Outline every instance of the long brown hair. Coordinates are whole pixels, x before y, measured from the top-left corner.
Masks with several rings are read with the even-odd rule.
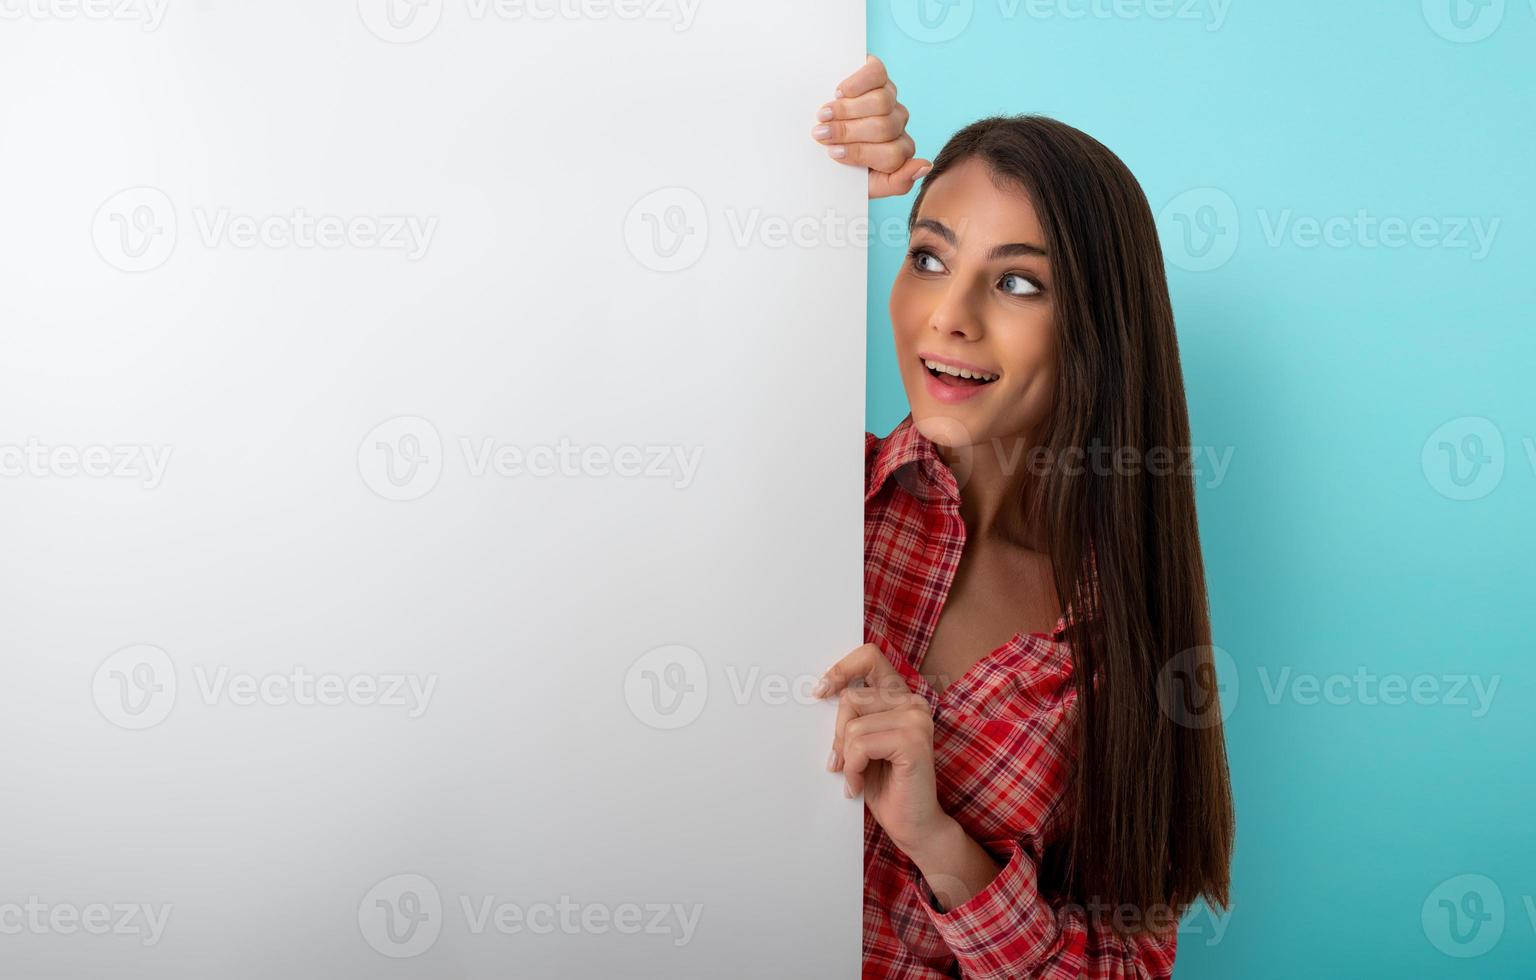
[[[1141,465],[1097,473],[1092,467],[1054,465],[1038,475],[1023,506],[1045,535],[1058,593],[1077,614],[1069,630],[1077,700],[1077,763],[1062,834],[1042,860],[1042,884],[1078,902],[1181,912],[1200,896],[1213,906],[1229,907],[1229,869],[1235,826],[1220,711],[1214,688],[1208,606],[1192,479],[1187,468]],[[984,159],[998,184],[1024,190],[1035,207],[1051,263],[1059,366],[1054,404],[1040,439],[1050,461],[1097,446],[1126,448],[1146,463],[1190,450],[1190,433],[1174,321],[1155,221],[1143,191],[1125,164],[1105,146],[1073,127],[1047,117],[1026,115],[983,118],[957,132],[940,151],[910,211],[909,232],[932,181],[969,157]],[[1188,683],[1206,685],[1204,703],[1190,707]]]

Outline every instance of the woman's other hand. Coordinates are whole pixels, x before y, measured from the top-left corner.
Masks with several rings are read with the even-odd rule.
[[[861,68],[839,84],[835,98],[820,107],[811,137],[826,146],[830,156],[844,164],[868,167],[868,197],[872,199],[907,194],[931,164],[928,160],[914,157],[915,143],[905,130],[910,113],[897,99],[897,91],[881,60],[870,54]]]

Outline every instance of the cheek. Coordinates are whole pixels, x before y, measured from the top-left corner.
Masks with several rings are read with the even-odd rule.
[[[917,292],[906,283],[903,277],[898,276],[891,289],[889,311],[893,332],[899,346],[905,340],[910,339],[926,320]]]
[[[1054,400],[1056,385],[1056,377],[1054,364],[1040,371],[1033,379],[1021,398],[1020,409],[1022,420],[1026,425],[1032,425],[1047,417],[1050,413]]]
[[[1053,319],[1048,310],[1039,310],[1025,316],[1020,316],[1008,323],[1005,330],[996,332],[1000,342],[998,355],[1005,371],[1012,371],[1016,378],[1027,379],[1055,373],[1057,358],[1057,345]]]
[[[1048,315],[1030,323],[1022,324],[1015,335],[1018,339],[1005,354],[1005,371],[1011,371],[1019,386],[1015,393],[1017,400],[1013,413],[1017,420],[1026,425],[1036,422],[1048,414],[1054,398],[1058,368],[1058,352],[1055,334]]]

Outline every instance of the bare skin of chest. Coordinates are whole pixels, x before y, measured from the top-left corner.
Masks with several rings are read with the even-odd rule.
[[[1018,632],[1050,632],[1056,625],[1061,612],[1051,575],[1048,555],[1002,542],[971,541],[967,544],[934,633],[923,659],[921,672],[939,694],[985,656],[1010,640]]]

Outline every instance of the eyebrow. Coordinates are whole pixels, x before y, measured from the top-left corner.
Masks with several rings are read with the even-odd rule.
[[[988,259],[993,260],[1022,255],[1047,257],[1047,251],[1041,246],[1030,243],[1011,243],[996,246],[989,252]],[[914,222],[913,230],[926,229],[938,235],[953,247],[958,245],[956,234],[945,225],[936,219],[922,218]]]

